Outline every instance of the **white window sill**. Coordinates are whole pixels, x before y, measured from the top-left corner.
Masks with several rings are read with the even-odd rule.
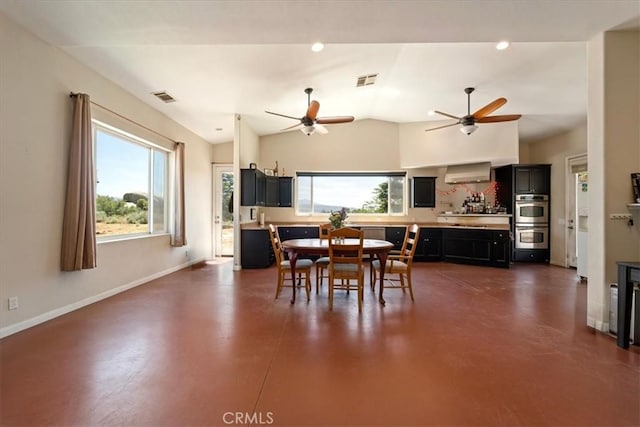
[[[170,236],[170,233],[163,233],[147,234],[149,233],[141,234],[120,235],[97,237],[97,243],[98,245],[106,243],[110,243],[123,241],[143,239]]]

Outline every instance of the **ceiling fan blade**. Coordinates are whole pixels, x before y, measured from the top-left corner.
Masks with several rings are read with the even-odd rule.
[[[434,109],[434,113],[435,113],[449,117],[453,119],[459,120],[462,118],[455,116],[454,116],[450,114],[435,110]]]
[[[313,121],[315,120],[320,106],[319,102],[315,100],[312,100],[309,105],[305,116]]]
[[[322,134],[327,134],[328,132],[327,128],[326,128],[320,124],[315,124],[314,127],[317,133]]]
[[[267,111],[265,111],[266,113],[279,116],[288,118],[296,120],[300,120],[300,118],[299,117],[295,117],[278,113]]]
[[[302,125],[302,123],[298,123],[296,124],[291,126],[283,129],[280,130],[283,131],[284,131],[296,128],[297,127]]]
[[[455,122],[457,123],[454,123],[437,127],[425,129],[425,131],[431,131],[435,130],[449,127],[454,126],[459,124],[459,122]]]
[[[522,116],[518,114],[514,115],[503,115],[489,116],[481,118],[476,120],[477,123],[483,123],[502,122],[518,120]]]
[[[471,115],[477,120],[486,116],[490,114],[502,106],[507,102],[506,98],[498,98],[475,112]]]
[[[325,117],[316,119],[315,123],[320,124],[335,124],[353,122],[355,117],[351,116],[337,116],[335,117]]]

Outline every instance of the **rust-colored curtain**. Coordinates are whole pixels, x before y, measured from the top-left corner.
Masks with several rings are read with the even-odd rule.
[[[90,103],[90,97],[85,94],[77,94],[72,96],[74,102],[73,125],[69,156],[66,197],[64,215],[61,254],[61,271],[73,271],[96,268],[95,199],[95,178]]]
[[[176,142],[175,159],[175,171],[174,194],[174,221],[173,234],[171,240],[171,246],[179,247],[187,245],[186,238],[185,215],[184,175],[184,156],[185,144],[180,142]]]

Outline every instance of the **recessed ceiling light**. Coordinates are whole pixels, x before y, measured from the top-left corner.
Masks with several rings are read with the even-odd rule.
[[[510,42],[508,41],[503,41],[505,40],[498,42],[496,45],[496,49],[499,50],[503,50],[507,49],[510,45]]]
[[[312,45],[311,50],[314,52],[319,52],[323,50],[324,48],[324,44],[320,42],[317,42]]]
[[[429,110],[427,114],[430,116],[431,116],[435,115],[435,111],[433,110]]]

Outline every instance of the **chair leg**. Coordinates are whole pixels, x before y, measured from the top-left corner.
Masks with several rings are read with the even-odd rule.
[[[309,268],[305,274],[305,287],[307,298],[307,303],[311,302],[310,301],[311,286],[310,275],[311,271]]]
[[[400,288],[401,287],[403,293],[405,293],[405,287],[404,276],[401,272],[399,275]]]
[[[329,310],[331,311],[333,307],[333,276],[330,272],[329,276],[328,291],[329,306]]]
[[[279,295],[283,285],[284,276],[285,272],[284,271],[280,271],[278,275],[278,278],[276,290],[275,299],[278,299]]]
[[[321,270],[319,265],[317,264],[316,263],[315,270],[316,276],[315,280],[316,284],[316,294],[319,294],[319,287]]]
[[[414,297],[412,288],[411,273],[409,269],[407,272],[407,282],[412,302],[414,301]]]

